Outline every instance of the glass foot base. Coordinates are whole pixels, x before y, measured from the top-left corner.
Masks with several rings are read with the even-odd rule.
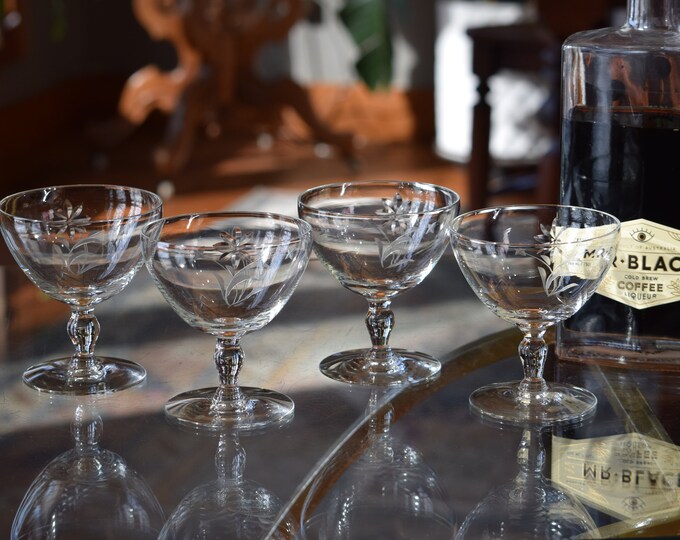
[[[469,401],[472,412],[478,415],[483,419],[497,423],[521,426],[535,425],[548,426],[560,424],[574,423],[582,421],[595,412],[597,401],[596,396],[587,390],[566,384],[554,383],[548,383],[548,390],[541,393],[541,398],[528,404],[521,403],[518,399],[519,381],[514,381],[488,385],[475,390],[470,396]]]
[[[211,409],[212,401],[217,388],[212,387],[189,391],[178,395],[169,400],[165,406],[165,412],[170,420],[179,424],[184,427],[201,430],[218,431],[252,431],[282,424],[292,419],[294,408],[294,402],[288,396],[271,390],[249,387],[239,387],[243,399],[234,402],[233,410],[224,409],[216,412]]]
[[[377,360],[371,349],[356,349],[337,353],[326,358],[320,363],[320,371],[326,376],[334,380],[351,384],[381,386],[401,386],[418,384],[437,379],[441,370],[441,365],[439,361],[423,353],[398,349],[390,349],[390,354],[385,355],[384,361]]]
[[[104,374],[101,380],[73,380],[69,378],[69,367],[71,363],[71,358],[66,358],[45,362],[28,368],[23,375],[23,381],[30,387],[38,391],[55,394],[76,395],[83,395],[104,394],[122,390],[138,384],[144,381],[146,377],[146,370],[138,364],[127,360],[97,356],[97,360],[102,364]]]

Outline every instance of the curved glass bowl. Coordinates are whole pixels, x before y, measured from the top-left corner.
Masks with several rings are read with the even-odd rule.
[[[439,260],[448,245],[450,223],[459,210],[459,196],[453,191],[443,187],[423,183],[400,181],[376,181],[372,182],[350,182],[325,185],[308,190],[299,197],[298,206],[299,215],[311,225],[315,252],[334,277],[346,288],[366,298],[370,306],[365,320],[373,345],[369,348],[339,352],[323,360],[320,365],[321,371],[330,378],[347,383],[383,386],[392,386],[421,383],[437,377],[441,368],[439,361],[424,353],[393,348],[388,343],[395,317],[390,308],[392,300],[399,294],[416,286],[426,277]]]
[[[131,361],[94,355],[94,348],[99,332],[99,324],[94,314],[94,306],[120,292],[126,287],[143,263],[140,239],[141,227],[160,216],[162,211],[162,200],[151,192],[129,187],[109,185],[73,185],[41,188],[10,195],[0,201],[0,223],[3,236],[12,255],[27,277],[45,294],[70,306],[72,314],[67,326],[68,334],[76,349],[72,357],[45,361],[28,369],[23,376],[25,383],[39,391],[78,395],[105,393],[123,389],[143,381],[146,374],[142,367]]]
[[[159,220],[150,224],[142,233],[147,268],[159,289],[172,308],[187,324],[217,338],[214,359],[220,378],[219,386],[185,392],[171,399],[164,407],[170,418],[186,426],[211,430],[250,430],[286,420],[293,413],[294,405],[289,397],[271,390],[241,386],[236,382],[244,357],[240,344],[242,336],[265,326],[278,314],[293,293],[306,268],[311,248],[310,228],[303,220],[274,214],[240,212],[185,215]]]

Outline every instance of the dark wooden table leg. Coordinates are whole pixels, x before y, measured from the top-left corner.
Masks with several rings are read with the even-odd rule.
[[[487,198],[488,181],[490,169],[490,156],[489,151],[491,115],[491,110],[486,98],[489,91],[488,81],[486,77],[480,76],[477,90],[478,100],[473,110],[472,141],[469,168],[469,193],[468,210],[480,209],[486,206]]]

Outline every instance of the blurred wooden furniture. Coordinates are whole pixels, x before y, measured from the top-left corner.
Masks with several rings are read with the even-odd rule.
[[[0,5],[0,65],[16,61],[18,59],[26,53],[27,45],[27,25],[23,22],[26,9],[24,0],[4,0]]]
[[[475,28],[468,31],[473,47],[472,71],[478,78],[478,99],[473,111],[472,144],[470,162],[470,209],[486,207],[488,198],[488,185],[492,162],[489,152],[491,120],[491,109],[486,99],[489,91],[489,78],[503,70],[512,70],[538,73],[547,81],[551,93],[541,113],[541,120],[548,129],[553,143],[548,153],[537,166],[536,202],[556,202],[559,195],[559,171],[560,77],[561,43],[570,35],[580,30],[604,26],[612,7],[620,2],[613,0],[574,0],[570,2],[556,2],[552,0],[536,0],[537,22],[511,25]]]
[[[231,116],[243,106],[273,109],[291,106],[310,128],[315,139],[336,147],[342,156],[348,159],[353,157],[353,138],[351,133],[334,133],[317,117],[305,89],[290,79],[262,80],[255,71],[256,55],[266,43],[283,39],[295,22],[306,14],[307,0],[269,0],[255,3],[248,0],[221,1],[203,0],[132,0],[135,16],[153,39],[169,41],[177,51],[178,66],[167,73],[152,65],[140,69],[129,78],[122,92],[119,103],[120,119],[103,139],[114,141],[145,121],[154,110],[159,110],[171,116],[163,141],[154,154],[155,166],[161,174],[170,175],[182,169],[190,156],[197,131],[203,126],[211,136],[219,134],[225,116]]]
[[[478,99],[473,111],[472,140],[469,168],[470,183],[469,209],[484,208],[487,204],[488,184],[491,168],[491,160],[489,149],[491,122],[491,108],[486,98],[489,91],[489,80],[494,74],[506,69],[522,71],[539,72],[545,70],[547,65],[544,55],[555,48],[556,42],[550,33],[541,24],[523,24],[473,28],[468,31],[473,48],[472,71],[478,78]]]

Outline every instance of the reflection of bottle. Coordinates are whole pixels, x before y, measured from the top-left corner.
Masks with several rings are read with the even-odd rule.
[[[680,146],[680,10],[677,0],[628,0],[628,23],[621,28],[581,32],[569,38],[563,46],[563,106],[561,203],[602,209],[617,216],[623,223],[621,241],[614,266],[594,296],[578,313],[559,327],[557,350],[559,356],[572,358],[595,357],[621,362],[648,361],[680,365],[680,243],[680,215],[674,193],[677,189],[677,150]]]
[[[680,449],[675,443],[679,440],[677,413],[680,396],[677,392],[680,382],[678,371],[638,369],[560,362],[557,366],[557,378],[592,391],[598,396],[597,420],[576,429],[571,426],[561,427],[552,437],[551,466],[550,475],[553,482],[575,495],[585,504],[597,510],[602,536],[607,538],[675,536],[680,530],[680,486],[676,483]],[[672,482],[663,481],[672,477]]]

